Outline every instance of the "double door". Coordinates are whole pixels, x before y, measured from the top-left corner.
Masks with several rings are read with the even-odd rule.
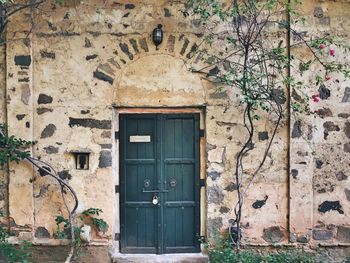
[[[120,118],[120,178],[121,194],[120,198],[121,216],[121,253],[186,253],[199,251],[200,208],[199,161],[199,114],[122,114]]]

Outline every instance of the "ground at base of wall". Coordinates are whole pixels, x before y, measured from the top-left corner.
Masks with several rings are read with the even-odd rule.
[[[31,248],[32,256],[32,263],[64,263],[70,250],[70,246],[34,246]],[[105,246],[91,246],[87,247],[83,247],[81,253],[79,260],[73,263],[110,263],[112,262],[109,255],[109,247]]]
[[[311,253],[312,257],[314,263],[350,263],[350,247],[343,246],[335,247],[320,247],[309,249],[311,248],[306,246],[303,248],[299,248],[298,251],[304,250],[307,253]],[[297,249],[293,247],[252,247],[250,246],[243,249],[245,251],[249,251],[253,253],[256,253],[264,255],[274,253],[286,253],[291,252]]]
[[[325,247],[317,249],[317,251],[312,253],[313,254],[316,261],[317,262],[328,263],[350,263],[350,248],[348,247],[332,247],[328,248]]]
[[[73,263],[141,263],[208,263],[207,257],[203,255],[198,253],[194,254],[177,254],[155,255],[140,255],[115,254],[112,261],[109,252],[110,248],[107,246],[87,246],[81,248],[81,255],[78,261],[72,262]],[[31,246],[32,257],[32,261],[29,262],[38,263],[64,263],[68,254],[70,250],[70,246]]]
[[[37,263],[64,263],[70,249],[68,246],[31,246],[32,258],[30,262]],[[350,263],[350,260],[346,262],[346,258],[350,259],[350,247],[323,247],[313,250],[306,250],[313,254],[316,263]],[[111,263],[112,261],[109,254],[109,246],[91,246],[82,248],[82,254],[80,258],[76,263]],[[141,259],[136,255],[132,255],[132,257],[124,257],[127,255],[123,255],[123,257],[115,257],[114,263],[128,263],[141,262],[146,263],[146,259],[151,259],[149,255],[145,256],[142,261],[134,261],[133,259]],[[260,248],[250,248],[246,250],[258,253],[285,252],[291,249],[283,248]],[[184,260],[178,262],[185,263],[199,263],[206,262],[203,258],[198,261]],[[165,261],[152,261],[155,262],[177,262],[168,257]]]

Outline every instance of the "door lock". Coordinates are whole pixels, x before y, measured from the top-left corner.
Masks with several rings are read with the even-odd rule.
[[[158,201],[158,196],[154,195],[153,198],[152,203],[154,204],[152,205],[157,205],[159,200]]]

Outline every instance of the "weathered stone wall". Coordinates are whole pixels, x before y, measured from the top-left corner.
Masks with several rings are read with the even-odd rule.
[[[118,184],[118,145],[113,135],[117,128],[117,111],[111,106],[128,107],[166,107],[205,106],[207,194],[206,227],[209,234],[227,227],[233,214],[236,197],[236,186],[233,179],[235,157],[244,140],[245,129],[242,123],[242,110],[239,105],[239,95],[229,89],[220,92],[200,75],[190,72],[189,68],[202,66],[195,51],[204,39],[198,20],[183,17],[184,4],[178,1],[123,1],[89,1],[61,7],[51,3],[44,6],[40,13],[15,17],[9,28],[8,38],[17,40],[9,42],[6,51],[6,71],[7,113],[10,133],[37,142],[32,151],[33,155],[52,164],[59,173],[77,192],[79,201],[78,213],[92,206],[103,209],[102,217],[111,225],[105,236],[94,236],[94,242],[110,242],[114,234],[119,232],[118,195],[114,195],[114,185]],[[303,243],[313,239],[330,242],[334,238],[343,243],[349,243],[349,220],[345,219],[349,212],[350,186],[345,185],[349,174],[349,124],[346,120],[349,116],[350,84],[335,76],[328,82],[331,95],[315,106],[320,116],[315,118],[308,116],[292,122],[290,146],[287,122],[283,122],[264,167],[246,192],[243,219],[245,243],[259,244],[296,242]],[[66,215],[58,185],[47,176],[41,177],[30,166],[10,164],[11,178],[9,199],[10,215],[13,228],[21,239],[32,239],[39,243],[58,243],[52,239],[55,231],[54,215]],[[315,34],[326,26],[343,37],[349,27],[345,12],[350,9],[348,1],[308,2],[303,10],[308,16],[308,34]],[[270,121],[261,121],[254,139],[255,150],[247,155],[245,169],[251,172],[257,167],[273,127]],[[72,151],[90,151],[90,170],[76,170]],[[150,34],[157,24],[163,24],[165,38],[158,50],[153,45]],[[29,18],[34,19],[36,25],[27,38],[23,39],[29,29]],[[288,166],[288,152],[290,148],[291,171]],[[32,185],[28,182],[33,175],[37,178]],[[5,100],[0,99],[0,107],[5,107]],[[301,50],[294,49],[295,55],[302,54]],[[0,120],[4,119],[5,109],[0,114]],[[0,92],[1,98],[5,92],[4,85]],[[244,183],[249,185],[249,178]]]
[[[110,226],[108,231],[102,237],[94,235],[94,242],[110,242],[115,233],[119,232],[117,205],[119,197],[114,194],[114,185],[118,184],[117,150],[112,134],[118,122],[113,106],[183,106],[204,105],[206,96],[200,77],[189,73],[187,62],[191,61],[202,35],[198,33],[197,24],[185,23],[181,12],[183,5],[156,1],[147,3],[129,2],[122,3],[110,2],[91,2],[74,6],[61,7],[51,4],[44,6],[40,14],[20,15],[14,18],[7,37],[14,39],[28,30],[29,18],[34,19],[36,27],[24,41],[14,41],[7,50],[7,68],[10,76],[7,81],[7,90],[12,97],[7,109],[11,119],[9,123],[11,133],[26,139],[37,141],[32,150],[34,156],[53,165],[62,179],[67,180],[77,193],[79,198],[78,213],[90,207],[97,207],[103,209],[102,216]],[[56,228],[54,221],[56,215],[67,216],[57,183],[47,176],[41,177],[37,171],[30,168],[11,164],[10,170],[14,179],[10,186],[10,217],[19,232],[19,239],[29,239],[34,238],[34,242],[56,244],[53,239]],[[74,157],[72,151],[90,152],[90,170],[76,170]],[[161,47],[157,51],[151,40],[150,33],[158,23],[163,24],[166,36]],[[18,206],[19,198],[23,200],[24,207]],[[36,178],[32,186],[28,181],[34,176]],[[27,20],[21,24],[16,21]]]
[[[291,203],[290,208],[291,218],[290,223],[291,235],[291,241],[308,242],[315,244],[348,244],[350,240],[350,223],[348,216],[350,206],[348,193],[349,186],[348,177],[350,173],[348,144],[349,140],[349,123],[348,119],[350,112],[349,101],[349,81],[340,74],[329,73],[328,79],[322,85],[316,86],[314,80],[316,74],[324,75],[318,66],[311,69],[310,73],[302,76],[294,71],[295,76],[302,78],[310,85],[305,91],[310,95],[319,95],[319,101],[310,101],[311,111],[316,114],[308,116],[298,116],[293,118],[291,130],[291,168],[290,187]],[[305,25],[300,25],[299,31],[314,39],[320,36],[325,36],[329,33],[335,36],[336,41],[349,39],[349,1],[309,1],[303,5],[302,13],[306,18]],[[349,55],[333,44],[332,47],[336,53],[334,58],[329,55],[328,57],[330,61],[349,61]],[[297,58],[308,59],[305,49],[295,48],[291,53]],[[327,46],[325,51],[328,56],[329,51]]]
[[[6,51],[5,47],[1,47],[0,50],[0,105],[0,123],[5,123],[6,121],[6,83],[5,79],[6,79],[5,55],[5,51]],[[8,183],[6,169],[5,167],[0,167],[0,216],[2,216],[6,217],[8,212],[7,209],[8,198],[7,187]]]

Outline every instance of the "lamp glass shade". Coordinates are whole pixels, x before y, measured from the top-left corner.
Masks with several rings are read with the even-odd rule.
[[[158,25],[153,31],[152,37],[153,43],[157,46],[161,44],[163,40],[163,36],[162,25]]]

